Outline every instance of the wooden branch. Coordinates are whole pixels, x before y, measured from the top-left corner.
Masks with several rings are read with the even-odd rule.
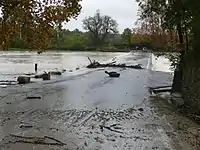
[[[107,64],[112,64],[116,63],[116,61],[114,61],[112,62]]]
[[[123,132],[112,129],[111,128],[106,126],[100,125],[101,130],[102,129],[105,128],[111,131],[119,133],[123,133]]]
[[[128,65],[128,66],[125,64],[113,64],[114,62],[113,63],[101,64],[98,62],[94,62],[96,63],[92,63],[87,66],[87,68],[103,68],[108,67],[112,67],[116,68],[115,67],[122,68],[126,68],[141,69],[145,69],[143,68],[139,65]]]
[[[27,97],[27,99],[41,99],[41,97],[39,96],[31,96]]]
[[[32,128],[34,126],[30,125],[20,125],[20,128]]]
[[[60,146],[64,146],[64,144],[60,143],[53,143],[38,141],[26,141],[22,140],[18,140],[14,142],[17,143],[25,143],[34,144],[47,145],[51,145]]]
[[[97,113],[95,112],[93,113],[83,121],[80,125],[83,125]]]
[[[87,57],[90,62],[91,65],[92,63],[92,62],[90,58],[88,57]]]
[[[32,139],[34,139],[45,140],[45,138],[43,137],[35,137],[23,136],[12,134],[9,135],[16,138]]]
[[[52,137],[46,136],[43,137],[46,138],[47,138],[55,141],[61,144],[66,145],[66,144]]]
[[[59,145],[61,146],[66,145],[66,144],[52,137],[47,136],[41,137],[33,137],[23,136],[11,134],[9,135],[16,138],[24,139],[33,140],[33,141],[20,140],[16,140],[15,143],[17,142],[20,143],[27,143],[34,144],[49,145]],[[50,139],[54,141],[56,141],[56,143],[53,143],[45,142],[45,139]]]

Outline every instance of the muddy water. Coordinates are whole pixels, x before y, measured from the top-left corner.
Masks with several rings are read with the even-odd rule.
[[[114,57],[115,56],[124,55],[124,53],[115,53],[87,52],[47,52],[39,55],[35,52],[20,52],[14,51],[16,52],[1,52],[0,55],[0,80],[15,80],[16,77],[21,74],[34,72],[34,64],[38,62],[38,71],[40,72],[58,69],[74,70],[78,67],[82,67],[86,66],[89,62],[87,58],[88,57],[100,61],[105,61],[110,59]]]

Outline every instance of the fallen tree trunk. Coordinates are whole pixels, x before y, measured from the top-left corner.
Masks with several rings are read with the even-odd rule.
[[[116,64],[115,65],[116,61],[114,61],[110,63],[102,64],[97,61],[93,60],[93,62],[88,56],[88,61],[89,59],[90,63],[87,67],[88,68],[98,68],[111,67],[126,68],[141,69],[143,69],[140,64],[136,65],[132,65],[120,64]]]
[[[87,66],[87,68],[98,68],[111,67],[126,68],[140,69],[144,69],[139,65],[133,65],[119,64],[108,63],[106,64],[101,64],[98,62],[94,62],[96,63],[92,63]]]

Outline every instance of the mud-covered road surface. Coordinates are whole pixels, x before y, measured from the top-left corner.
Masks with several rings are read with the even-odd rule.
[[[154,85],[164,85],[171,84],[172,77],[171,73],[157,72],[151,70],[152,60],[152,54],[148,53],[138,53],[125,56],[119,60],[129,63],[139,63],[146,68],[142,70],[128,69],[113,69],[109,68],[108,71],[117,71],[121,73],[120,78],[110,78],[104,73],[105,69],[92,70],[86,73],[49,81],[24,85],[18,85],[1,89],[0,94],[0,149],[5,150],[72,150],[76,149],[87,150],[178,150],[198,150],[200,142],[199,134],[200,130],[199,126],[179,114],[170,106],[161,99],[150,98],[148,87]],[[35,95],[35,99],[26,98]]]

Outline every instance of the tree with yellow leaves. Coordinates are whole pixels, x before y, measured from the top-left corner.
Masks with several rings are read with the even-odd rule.
[[[0,44],[3,49],[8,49],[11,41],[18,36],[27,42],[30,48],[34,48],[36,49],[43,50],[47,48],[50,41],[52,37],[52,29],[56,26],[61,27],[62,22],[68,22],[72,18],[76,18],[79,14],[81,10],[80,0],[0,0],[0,7],[2,14],[0,17]]]

